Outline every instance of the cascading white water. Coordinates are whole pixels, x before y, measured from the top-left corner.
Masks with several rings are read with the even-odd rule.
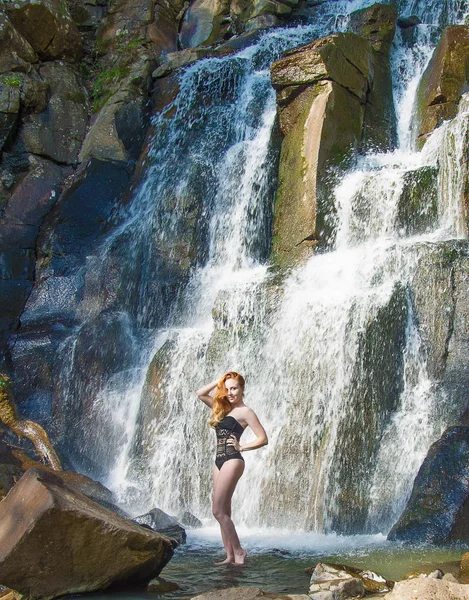
[[[207,427],[208,413],[192,391],[231,368],[244,373],[248,382],[247,403],[254,408],[269,432],[269,447],[246,455],[246,470],[234,497],[236,520],[248,524],[349,532],[386,530],[399,515],[426,450],[445,425],[426,367],[408,290],[416,263],[415,245],[463,235],[461,217],[455,209],[462,179],[454,170],[454,154],[459,151],[461,125],[467,128],[467,109],[463,106],[457,123],[438,130],[421,153],[411,153],[411,121],[413,98],[418,80],[431,54],[430,24],[439,22],[442,7],[435,3],[430,22],[421,11],[423,41],[410,49],[395,48],[393,55],[394,74],[399,74],[395,97],[398,114],[399,148],[394,153],[364,157],[335,190],[339,225],[335,250],[312,258],[281,283],[271,276],[263,261],[271,208],[270,179],[273,175],[269,142],[275,115],[275,98],[269,82],[268,64],[284,49],[304,43],[346,23],[349,12],[373,3],[358,1],[325,3],[321,8],[328,30],[321,31],[318,26],[268,32],[257,46],[246,49],[234,57],[204,60],[186,69],[180,80],[181,92],[174,103],[173,131],[165,124],[166,135],[139,195],[148,199],[149,192],[166,197],[168,185],[176,197],[183,197],[191,185],[180,170],[169,169],[172,177],[169,181],[163,156],[167,144],[178,147],[182,123],[208,139],[206,148],[198,141],[189,151],[208,168],[211,185],[204,209],[209,217],[207,261],[194,271],[173,319],[173,327],[160,331],[150,372],[158,374],[157,392],[134,397],[133,409],[127,412],[127,428],[136,430],[128,436],[107,483],[115,490],[123,503],[136,512],[156,506],[175,514],[186,508],[199,516],[209,516],[210,475],[214,449],[214,433]],[[440,218],[435,230],[411,239],[403,237],[395,220],[406,173],[420,167],[442,165],[439,176]],[[373,383],[373,368],[384,368],[389,351],[398,352],[401,361],[385,381],[397,387],[382,400]],[[234,97],[231,102],[216,100],[200,108],[196,121],[186,121],[200,95]],[[391,348],[377,343],[390,318],[398,333]],[[412,14],[418,3],[401,2],[402,14]],[[143,439],[136,443],[142,421],[146,423]],[[350,503],[357,507],[356,514],[345,514]],[[462,6],[445,7],[455,16]],[[162,226],[157,235],[168,235],[168,226]],[[357,486],[350,479],[350,473],[360,481]],[[211,152],[210,160],[198,155]],[[156,406],[146,405],[154,397]]]

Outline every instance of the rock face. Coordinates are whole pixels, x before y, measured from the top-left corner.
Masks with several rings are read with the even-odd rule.
[[[457,541],[467,541],[469,537],[469,482],[468,474],[469,454],[469,427],[465,426],[449,427],[440,439],[432,445],[416,477],[410,499],[401,516],[389,533],[388,539],[417,543],[427,543],[442,544]]]
[[[429,64],[422,77],[417,94],[417,125],[418,146],[422,146],[430,133],[445,120],[453,118],[457,114],[458,105],[461,95],[467,88],[469,61],[469,27],[454,25],[445,28]]]
[[[469,314],[469,298],[468,294],[469,276],[469,248],[466,240],[418,247],[418,264],[412,284],[412,303],[415,308],[421,338],[427,358],[428,377],[437,382],[437,386],[442,388],[447,399],[448,422],[468,424],[467,420],[460,422],[461,414],[467,406],[467,392],[469,381],[469,369],[466,358],[467,333]]]
[[[354,33],[332,35],[287,53],[271,66],[271,81],[276,90],[281,131],[284,137],[280,157],[278,189],[275,204],[273,258],[279,266],[286,266],[310,255],[318,240],[324,247],[332,240],[334,228],[333,220],[334,208],[331,193],[338,171],[349,165],[354,153],[372,147],[386,148],[393,145],[392,132],[394,119],[392,106],[391,83],[388,63],[389,49],[389,33],[387,28],[381,37],[373,38],[373,43]],[[357,17],[356,27],[361,32],[370,21],[368,13]],[[395,21],[395,10],[388,7],[391,21]],[[383,128],[383,121],[390,125]]]
[[[173,544],[169,539],[126,520],[98,505],[66,485],[60,477],[40,469],[30,469],[14,487],[0,505],[0,570],[3,584],[31,598],[52,598],[63,595],[104,589],[114,584],[134,583],[147,581],[158,574],[172,556]]]
[[[408,171],[404,176],[403,189],[399,201],[397,212],[397,226],[406,236],[420,234],[430,230],[436,226],[438,217],[438,205],[437,170],[433,167],[422,167],[413,171]]]

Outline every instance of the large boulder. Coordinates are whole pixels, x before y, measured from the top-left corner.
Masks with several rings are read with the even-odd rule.
[[[80,33],[74,23],[65,3],[58,0],[21,0],[17,2],[9,2],[5,3],[7,15],[19,34],[28,42],[33,50],[41,60],[47,61],[59,59],[75,62],[83,56],[83,47]]]
[[[19,34],[4,12],[0,12],[0,73],[13,72],[29,72],[31,68],[31,63],[37,62],[38,58],[34,50],[27,40]]]
[[[17,138],[15,142],[15,151],[20,152],[29,152],[50,158],[59,163],[72,164],[77,161],[79,151],[85,135],[88,116],[87,111],[87,92],[75,69],[61,62],[49,62],[43,64],[39,70],[40,77],[49,85],[50,97],[46,110],[40,113],[33,113],[25,116]]]
[[[125,584],[145,582],[158,575],[172,556],[175,542],[123,518],[95,503],[79,492],[74,491],[59,477],[42,469],[29,469],[0,504],[0,568],[2,584],[31,598],[49,599],[68,594],[83,593],[106,588],[114,584]]]
[[[395,33],[397,14],[395,6],[377,3],[367,8],[356,11],[350,17],[350,30],[368,40],[375,51],[373,55],[373,80],[368,93],[363,126],[362,150],[386,151],[395,146],[397,138],[395,113],[394,108],[392,86],[392,80],[389,61],[391,46]]]
[[[418,146],[422,146],[431,132],[445,120],[453,118],[457,113],[459,101],[463,92],[467,90],[469,69],[469,26],[452,25],[446,27],[420,82],[417,94],[417,126]]]
[[[449,581],[425,577],[397,582],[393,590],[384,597],[387,600],[421,600],[425,599],[440,600],[469,600],[469,586]]]
[[[318,240],[323,245],[330,243],[334,235],[334,211],[332,191],[339,172],[350,164],[356,152],[365,148],[372,136],[368,133],[364,135],[369,98],[374,93],[376,80],[389,76],[389,68],[383,73],[383,58],[367,40],[353,33],[335,34],[288,52],[271,66],[271,80],[277,92],[280,126],[283,135],[274,220],[273,259],[277,265],[286,266],[310,255]],[[383,119],[392,98],[390,94],[378,94],[372,103]]]
[[[458,541],[469,542],[469,479],[468,474],[469,454],[469,426],[455,426],[447,429],[439,440],[432,445],[415,479],[411,496],[401,516],[388,535],[388,540],[397,540],[414,543],[424,543],[443,544]]]

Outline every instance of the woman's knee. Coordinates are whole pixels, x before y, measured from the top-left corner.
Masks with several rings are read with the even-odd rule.
[[[215,519],[220,522],[228,516],[227,512],[221,507],[215,504],[212,507],[212,513]]]

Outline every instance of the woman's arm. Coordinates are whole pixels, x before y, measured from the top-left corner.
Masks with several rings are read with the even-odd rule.
[[[242,452],[259,448],[268,444],[268,438],[266,432],[264,428],[260,422],[256,414],[252,409],[248,409],[248,410],[245,416],[245,420],[256,436],[256,439],[243,445],[239,446],[239,451]]]
[[[213,399],[210,393],[213,389],[217,387],[218,383],[218,380],[210,383],[204,386],[195,392],[198,398],[204,402],[208,406],[212,409],[213,403]]]

